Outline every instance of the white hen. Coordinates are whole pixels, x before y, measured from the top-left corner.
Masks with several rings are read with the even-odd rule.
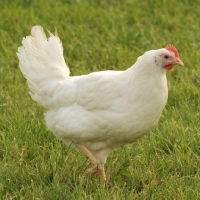
[[[161,49],[148,51],[138,58],[135,64],[130,68],[124,71],[104,71],[91,73],[87,75],[70,77],[69,69],[66,64],[63,57],[63,49],[59,37],[52,34],[47,38],[41,26],[34,26],[31,32],[32,36],[24,37],[22,41],[23,46],[18,48],[19,65],[22,72],[26,78],[31,91],[30,94],[33,100],[47,109],[45,116],[47,127],[60,139],[67,145],[71,145],[83,151],[94,165],[92,172],[100,175],[101,181],[105,181],[104,165],[108,155],[113,150],[126,144],[133,143],[139,138],[148,133],[151,129],[155,127],[167,102],[168,94],[166,75],[166,70],[172,68],[176,64],[182,66],[184,65],[180,59],[177,51],[173,45],[169,45]]]

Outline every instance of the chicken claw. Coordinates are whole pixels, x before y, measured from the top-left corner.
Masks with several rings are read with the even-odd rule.
[[[92,164],[95,166],[92,168],[90,168],[85,172],[93,174],[98,174],[100,176],[100,180],[102,183],[105,182],[106,178],[105,174],[104,165],[102,165],[98,159],[83,145],[81,144],[74,144],[89,158],[90,162],[86,165],[89,166]]]

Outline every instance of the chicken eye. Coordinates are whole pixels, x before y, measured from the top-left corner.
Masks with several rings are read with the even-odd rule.
[[[163,56],[167,59],[170,57],[167,55]]]

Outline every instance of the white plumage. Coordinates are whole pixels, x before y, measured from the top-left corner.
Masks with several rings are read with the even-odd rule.
[[[60,139],[65,143],[81,149],[95,166],[95,172],[100,174],[102,181],[105,180],[104,167],[108,154],[115,149],[123,145],[135,142],[139,138],[148,133],[151,129],[155,127],[167,102],[168,92],[166,76],[166,69],[170,69],[176,64],[183,66],[182,62],[179,58],[177,50],[171,45],[161,49],[148,51],[137,59],[136,63],[130,68],[124,71],[110,71],[94,72],[87,75],[69,77],[70,71],[64,60],[62,44],[58,36],[51,34],[48,40],[41,26],[33,26],[31,33],[32,35],[22,39],[23,46],[18,48],[18,55],[20,62],[19,66],[27,80],[31,96],[38,104],[47,109],[45,116],[47,127]]]

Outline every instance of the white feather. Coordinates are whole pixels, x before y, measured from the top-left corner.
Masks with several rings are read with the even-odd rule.
[[[48,109],[45,115],[47,127],[59,138],[64,142],[69,145],[74,142],[84,144],[104,164],[108,154],[113,150],[125,144],[132,143],[150,131],[157,123],[166,104],[168,94],[166,76],[166,70],[158,67],[155,63],[155,57],[168,50],[162,49],[147,52],[138,58],[137,62],[130,68],[125,71],[111,71],[97,72],[86,75],[69,77],[69,69],[65,63],[63,56],[63,49],[59,38],[51,34],[48,40],[43,30],[40,26],[34,26],[31,31],[32,35],[25,38],[22,40],[23,47],[19,47],[17,55],[20,61],[20,68],[27,80],[31,93],[32,98],[42,106]]]

